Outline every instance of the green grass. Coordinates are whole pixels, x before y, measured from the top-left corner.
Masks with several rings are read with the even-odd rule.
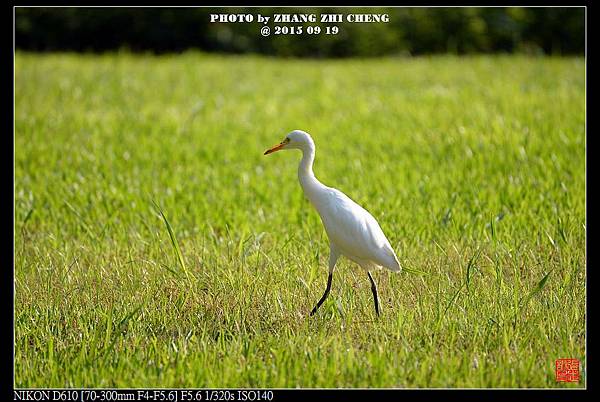
[[[307,61],[187,54],[172,56],[36,54],[16,53],[15,172],[15,386],[28,387],[584,387],[585,371],[579,384],[555,383],[554,359],[574,356],[585,366],[585,65],[583,58],[449,57],[331,61]],[[317,146],[315,174],[324,183],[344,191],[378,219],[408,273],[376,272],[383,316],[376,320],[367,274],[343,258],[336,267],[331,296],[313,318],[307,315],[326,287],[328,242],[318,216],[303,195],[297,180],[298,153],[261,154],[295,128],[311,132]]]

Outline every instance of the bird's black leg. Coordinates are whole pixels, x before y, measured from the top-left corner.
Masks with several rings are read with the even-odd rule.
[[[375,307],[375,310],[378,317],[379,315],[379,311],[378,294],[377,287],[374,280],[369,271],[367,271],[371,284],[371,288],[373,295]]]
[[[332,278],[333,272],[330,272],[328,277],[327,286],[325,291],[323,295],[316,305],[312,310],[310,314],[311,316],[314,315],[317,310],[325,300],[327,297],[329,293],[331,288]]]

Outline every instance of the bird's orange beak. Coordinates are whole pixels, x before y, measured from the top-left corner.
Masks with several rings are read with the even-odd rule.
[[[281,142],[281,143],[274,146],[270,148],[264,152],[264,155],[268,155],[269,154],[277,151],[282,149],[286,144],[286,142]]]

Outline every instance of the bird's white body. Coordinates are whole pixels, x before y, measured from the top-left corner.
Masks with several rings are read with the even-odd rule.
[[[331,244],[333,251],[345,256],[366,269],[384,267],[394,271],[400,271],[401,268],[394,251],[375,218],[367,211],[339,190],[322,185],[313,175],[314,183],[302,185],[305,193],[319,214]],[[306,183],[308,179],[301,179],[301,183]]]
[[[331,254],[330,259],[330,272],[341,254],[355,262],[368,271],[373,268],[384,267],[397,272],[401,271],[401,266],[393,249],[378,223],[370,213],[339,190],[323,185],[314,175],[312,167],[315,156],[315,145],[309,134],[296,129],[285,138],[289,140],[282,149],[301,149],[303,156],[298,168],[298,178],[305,194],[319,214],[330,241]]]

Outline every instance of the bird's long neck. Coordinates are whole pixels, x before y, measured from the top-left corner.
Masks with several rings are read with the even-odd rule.
[[[313,170],[313,165],[315,157],[315,148],[314,144],[311,144],[302,150],[303,156],[298,168],[298,175],[300,183],[307,198],[312,202],[314,206],[318,208],[320,198],[319,196],[326,187],[315,177]]]

